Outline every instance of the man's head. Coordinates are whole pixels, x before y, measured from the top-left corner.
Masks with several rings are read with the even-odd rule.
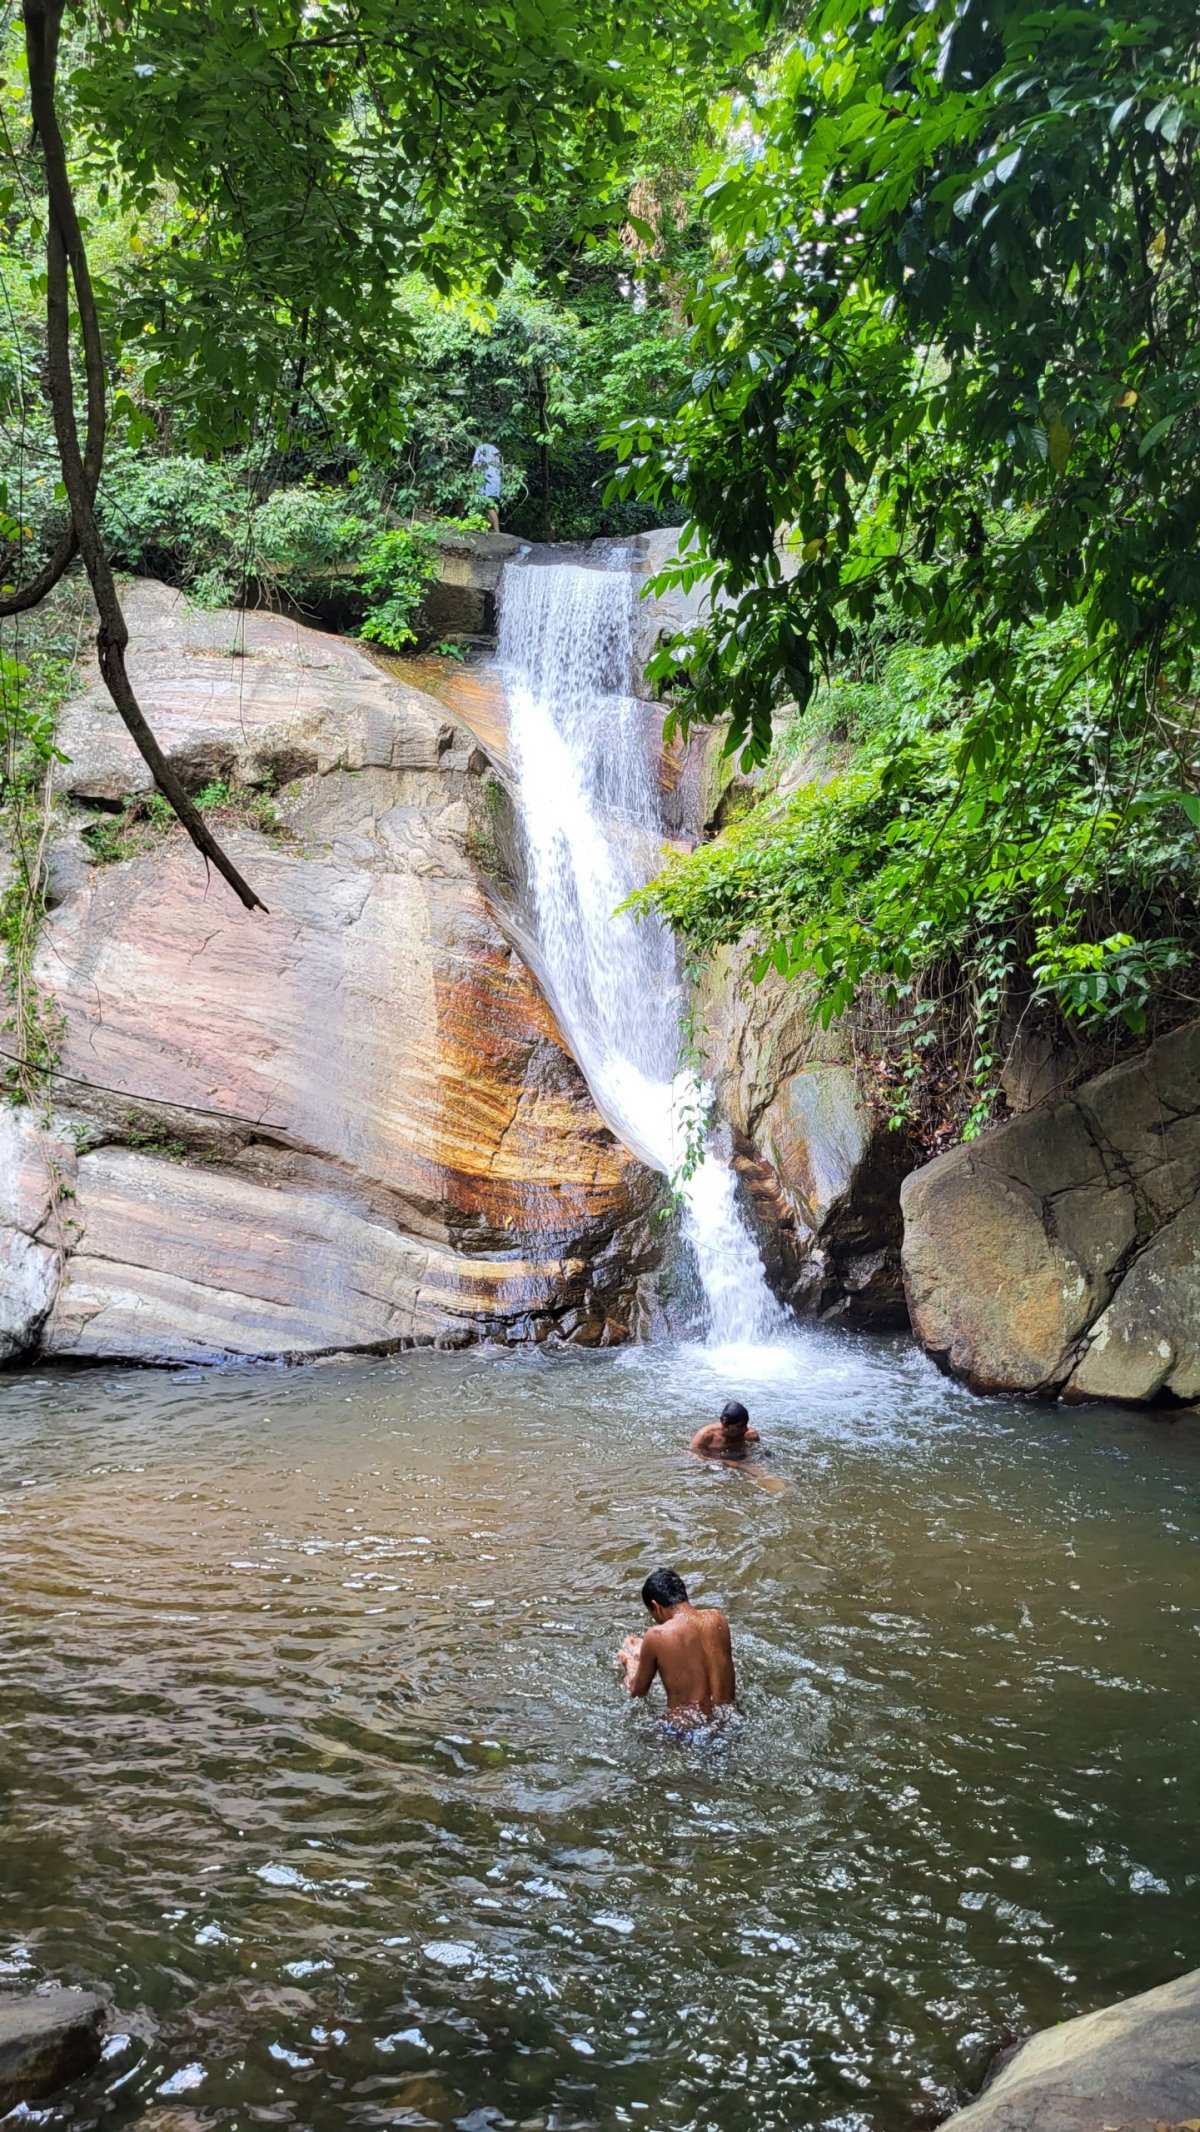
[[[731,1400],[725,1403],[719,1418],[721,1426],[727,1437],[736,1440],[744,1437],[749,1425],[748,1411],[742,1403],[736,1400]]]
[[[646,1579],[642,1589],[642,1598],[657,1624],[662,1621],[671,1610],[679,1605],[688,1603],[687,1589],[681,1577],[672,1569],[657,1569]]]

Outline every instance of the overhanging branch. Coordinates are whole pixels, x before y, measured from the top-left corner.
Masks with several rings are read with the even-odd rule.
[[[126,667],[128,631],[94,510],[94,495],[103,453],[105,380],[102,342],[87,258],[75,206],[55,100],[58,45],[64,0],[25,0],[23,9],[32,111],[43,156],[47,185],[47,349],[49,392],[62,474],[72,515],[72,548],[52,577],[58,554],[42,577],[49,577],[48,591],[78,545],[98,611],[97,651],[101,673],[111,698],[160,789],[199,850],[231,886],[247,909],[266,908],[224,852],[164,755],[139,706]],[[83,345],[88,407],[88,450],[81,451],[75,414],[70,343],[70,286],[73,282]],[[23,589],[22,605],[32,605],[32,586]]]

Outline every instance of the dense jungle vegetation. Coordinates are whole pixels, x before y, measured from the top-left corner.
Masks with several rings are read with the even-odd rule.
[[[713,847],[672,863],[646,896],[695,948],[749,937],[763,966],[809,977],[825,1018],[849,1012],[880,1042],[890,1080],[917,1093],[935,1081],[954,1124],[974,1131],[993,1110],[1000,1071],[1020,1029],[1132,1037],[1197,1007],[1197,669],[1200,610],[1200,32],[1191,6],[982,4],[920,9],[892,0],[869,12],[828,0],[769,71],[705,191],[714,256],[694,299],[696,373],[677,413],[625,424],[619,490],[687,511],[691,543],[674,576],[708,570],[717,596],[705,623],[658,658],[677,727],[721,721],[746,767],[770,758],[782,704],[796,704],[786,747],[823,741],[832,779],[765,802]]]
[[[925,1106],[969,1132],[990,1117],[1017,1032],[1129,1042],[1197,1006],[1197,631],[1200,606],[1200,352],[1198,348],[1200,35],[1184,0],[1039,7],[1017,0],[720,11],[568,0],[535,9],[489,0],[470,17],[373,0],[244,9],[151,0],[132,17],[97,0],[63,18],[52,0],[4,15],[0,558],[7,808],[14,820],[44,786],[80,567],[155,572],[208,601],[285,598],[397,647],[409,640],[439,521],[478,522],[473,444],[494,440],[504,455],[503,523],[529,537],[573,539],[686,520],[680,581],[711,580],[709,617],[656,660],[673,731],[711,722],[757,782],[751,807],[713,843],[671,862],[645,895],[695,951],[746,941],[754,966],[804,978],[825,1017],[849,1015],[905,1112]],[[27,965],[38,831],[18,834],[25,888],[5,905],[10,968]],[[160,785],[209,856],[185,796]],[[38,102],[66,143],[57,170]]]

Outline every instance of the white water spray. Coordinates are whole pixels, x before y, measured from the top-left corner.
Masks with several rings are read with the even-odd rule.
[[[656,919],[614,915],[619,904],[657,869],[662,830],[654,757],[656,720],[631,691],[634,581],[628,572],[572,565],[508,564],[502,580],[499,653],[510,710],[510,740],[544,980],[565,1033],[601,1112],[618,1135],[646,1164],[675,1174],[686,1150],[681,1110],[696,1097],[695,1084],[677,1073],[680,993],[673,943]],[[738,1208],[733,1173],[710,1152],[684,1187],[686,1235],[694,1250],[707,1305],[711,1344],[754,1343],[780,1338],[785,1316],[767,1288],[760,1257]]]

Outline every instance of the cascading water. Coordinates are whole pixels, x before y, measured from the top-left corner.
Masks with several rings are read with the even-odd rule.
[[[695,1083],[677,1073],[680,986],[672,941],[656,920],[615,914],[622,901],[656,870],[662,830],[657,782],[652,767],[652,717],[630,689],[634,584],[630,572],[574,565],[507,564],[501,586],[499,655],[510,712],[510,741],[543,977],[560,1021],[599,1108],[619,1137],[648,1165],[672,1175],[686,1149],[682,1110],[698,1096]],[[684,1186],[686,1236],[694,1251],[707,1308],[709,1341],[717,1345],[778,1340],[785,1316],[768,1289],[757,1249],[739,1211],[731,1170],[709,1152]]]

